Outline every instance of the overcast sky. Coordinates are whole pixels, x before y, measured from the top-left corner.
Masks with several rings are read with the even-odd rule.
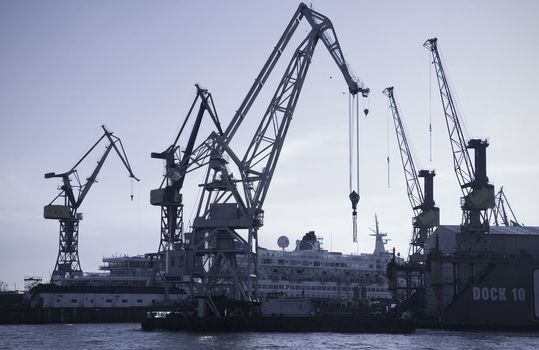
[[[103,256],[156,252],[159,241],[159,208],[149,205],[149,191],[160,186],[163,162],[150,158],[150,151],[162,151],[172,142],[195,95],[195,82],[212,91],[221,120],[225,126],[233,116],[299,3],[292,1],[4,1],[0,2],[0,279],[22,290],[24,276],[36,275],[48,280],[55,263],[58,246],[58,221],[42,219],[43,207],[57,195],[57,179],[43,179],[43,173],[68,171],[100,136],[103,122],[122,139],[134,171],[141,181],[135,185],[135,200],[129,201],[131,183],[119,159],[111,154],[80,211],[86,215],[80,225],[80,258],[83,271],[97,271]],[[538,1],[313,1],[313,7],[331,19],[348,62],[371,90],[370,115],[361,120],[361,191],[358,246],[352,243],[351,210],[348,197],[347,138],[348,99],[344,79],[321,43],[316,50],[264,207],[265,224],[260,233],[261,246],[277,249],[276,239],[285,233],[292,243],[310,229],[325,239],[324,248],[347,253],[373,251],[374,239],[369,234],[375,212],[390,240],[388,245],[407,255],[412,213],[405,192],[404,179],[392,124],[389,130],[387,100],[381,93],[386,86],[393,86],[419,168],[436,168],[435,197],[443,224],[460,224],[459,191],[452,165],[450,149],[436,82],[430,75],[430,54],[421,44],[435,35],[471,137],[489,137],[488,174],[497,189],[502,185],[519,219],[529,226],[537,225],[539,190],[535,183],[539,177],[537,92],[539,52]],[[238,150],[247,145],[295,46],[308,33],[308,23],[302,23],[282,59],[235,140]],[[191,217],[202,172],[195,173],[185,186],[185,221]],[[88,177],[104,146],[81,167],[81,178]],[[429,117],[433,125],[432,158],[429,162]],[[390,152],[390,189],[387,183],[388,135]]]

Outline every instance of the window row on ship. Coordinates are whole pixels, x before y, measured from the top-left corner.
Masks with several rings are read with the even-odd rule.
[[[281,266],[289,265],[290,266],[306,266],[323,267],[346,268],[364,268],[362,269],[371,268],[369,269],[378,268],[385,268],[387,261],[376,261],[376,265],[373,261],[358,263],[336,262],[321,261],[319,260],[295,260],[277,259],[277,260],[266,258],[262,258],[260,265]]]
[[[263,290],[283,290],[287,289],[292,290],[312,290],[331,291],[335,291],[339,290],[344,291],[353,291],[356,287],[344,286],[340,287],[336,286],[312,285],[293,285],[271,284],[260,284],[259,288]],[[367,292],[385,292],[389,289],[381,287],[366,287]]]

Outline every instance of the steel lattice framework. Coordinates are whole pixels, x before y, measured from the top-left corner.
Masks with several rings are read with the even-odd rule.
[[[194,148],[204,114],[207,113],[211,118],[219,134],[223,133],[212,96],[207,90],[195,85],[197,92],[194,100],[173,143],[164,151],[159,153],[155,152],[151,153],[152,158],[165,160],[165,175],[159,188],[151,191],[150,198],[151,204],[161,206],[160,237],[158,252],[163,266],[163,258],[166,252],[174,249],[174,245],[183,245],[183,200],[181,192],[187,173],[207,163],[198,163],[208,155],[209,146],[205,142],[195,150]],[[198,100],[200,102],[199,109],[186,145],[185,149],[181,150],[178,144]],[[160,265],[160,270],[164,273],[164,267]]]
[[[189,272],[193,295],[205,297],[208,306],[219,315],[212,300],[215,295],[222,295],[232,299],[251,302],[258,300],[256,285],[258,269],[257,263],[258,231],[263,224],[263,206],[301,91],[317,42],[322,41],[341,71],[351,93],[367,95],[369,91],[351,72],[345,60],[331,22],[327,17],[301,3],[223,135],[214,132],[195,151],[191,164],[198,166],[207,165],[205,180],[202,186],[204,190],[198,203],[196,217],[193,222],[192,232],[185,235],[185,245],[186,267]],[[230,146],[235,135],[298,26],[304,17],[313,28],[296,49],[262,118],[243,156],[239,156]],[[235,178],[230,168],[235,168],[239,175]]]
[[[494,208],[490,211],[489,222],[494,224],[496,226],[502,225],[507,226],[523,226],[517,219],[515,214],[512,209],[511,205],[509,203],[502,186],[496,195],[495,200],[496,204]]]
[[[388,87],[383,92],[388,98],[394,124],[407,189],[407,194],[414,214],[413,223],[413,230],[409,256],[410,261],[419,262],[424,262],[426,258],[425,249],[425,243],[435,227],[439,225],[439,210],[435,205],[433,198],[433,178],[436,172],[424,170],[417,172],[400,114],[394,95],[394,87]],[[425,196],[419,182],[419,177],[424,177]]]
[[[54,270],[52,274],[51,281],[56,281],[81,276],[83,272],[81,268],[78,251],[79,223],[83,216],[78,211],[92,186],[96,181],[97,176],[101,169],[111,150],[114,149],[122,161],[129,173],[129,177],[138,181],[132,171],[124,149],[120,139],[114,135],[103,126],[102,127],[104,133],[98,140],[70,170],[61,174],[49,173],[45,174],[45,178],[61,178],[62,182],[61,191],[49,204],[44,207],[44,217],[47,219],[54,219],[59,220],[60,224],[59,245],[59,250]],[[77,168],[83,161],[97,146],[104,139],[109,142],[92,173],[87,179],[84,185],[82,185],[78,176]],[[75,186],[72,185],[72,176],[77,183]],[[74,186],[78,189],[77,195],[75,195]],[[57,200],[61,200],[61,204],[54,204]]]
[[[486,171],[486,149],[489,143],[485,140],[473,139],[466,142],[461,126],[459,118],[440,56],[436,38],[431,38],[422,45],[431,52],[435,69],[449,137],[452,150],[454,170],[458,180],[463,196],[461,200],[461,206],[463,214],[462,225],[463,231],[470,233],[489,233],[488,210],[494,207],[494,188],[489,182]],[[471,157],[468,152],[468,148],[475,149],[475,161],[472,165]]]

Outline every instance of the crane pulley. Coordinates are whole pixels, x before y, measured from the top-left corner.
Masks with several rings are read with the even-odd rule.
[[[77,212],[92,186],[96,182],[97,176],[109,154],[113,148],[128,171],[130,179],[139,180],[133,173],[120,138],[117,137],[102,124],[103,134],[97,141],[69,171],[58,174],[51,172],[45,174],[45,178],[62,178],[62,184],[60,192],[49,204],[44,207],[44,219],[58,219],[60,223],[60,231],[59,250],[54,270],[52,276],[52,280],[67,278],[71,278],[82,274],[78,253],[78,233],[79,221],[82,220],[82,213]],[[103,139],[109,142],[92,173],[83,185],[80,181],[77,168],[98,145]],[[77,183],[74,187],[72,184],[72,176]],[[61,204],[53,204],[62,199]],[[132,192],[130,197],[133,198]]]

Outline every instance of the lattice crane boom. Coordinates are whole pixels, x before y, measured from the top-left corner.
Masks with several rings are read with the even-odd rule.
[[[345,60],[332,24],[329,18],[311,9],[304,3],[300,3],[297,9],[256,79],[227,128],[225,134],[225,142],[228,144],[233,137],[265,84],[273,69],[283,53],[301,21],[304,18],[308,21],[312,28],[318,30],[316,36],[322,40],[341,71],[348,85],[349,91],[353,94],[361,93],[366,97],[370,90],[356,77]]]
[[[487,233],[489,229],[488,215],[487,211],[495,206],[494,199],[494,189],[487,176],[486,157],[487,140],[473,139],[466,142],[460,123],[460,118],[458,114],[439,53],[436,37],[428,40],[422,45],[431,52],[435,69],[449,137],[452,150],[454,168],[463,196],[461,200],[461,206],[463,214],[462,229],[468,233]],[[474,164],[468,152],[469,147],[475,150]]]
[[[389,101],[389,107],[391,111],[395,129],[399,151],[403,167],[407,189],[408,198],[415,215],[419,215],[419,209],[423,203],[424,199],[423,192],[420,185],[411,151],[400,115],[400,114],[394,95],[394,87],[388,87],[382,93],[387,96]]]
[[[413,229],[412,238],[410,246],[409,260],[413,262],[425,262],[426,258],[425,249],[425,242],[431,234],[434,227],[439,226],[439,210],[435,205],[433,197],[433,179],[435,175],[434,171],[422,170],[417,172],[408,141],[394,94],[394,87],[388,87],[383,92],[388,98],[393,120],[407,188],[408,197],[414,214],[413,221]],[[421,187],[419,181],[419,177],[424,178],[424,192]]]
[[[460,124],[460,120],[442,62],[439,53],[437,43],[437,38],[433,38],[426,41],[423,46],[432,52],[433,65],[434,65],[442,103],[452,151],[454,168],[456,175],[464,196],[468,195],[471,190],[469,186],[474,180],[474,169],[472,161],[467,148],[467,142]]]
[[[245,183],[244,190],[248,206],[261,208],[267,192],[284,139],[288,130],[288,126],[295,108],[311,59],[318,40],[322,41],[341,71],[351,94],[355,95],[360,93],[364,96],[368,96],[369,90],[354,74],[345,60],[332,24],[329,18],[311,9],[306,5],[302,3],[294,15],[232,120],[225,133],[223,142],[228,145],[269,76],[301,20],[305,18],[312,27],[311,31],[297,49],[261,122],[245,154],[241,160],[240,170]]]

